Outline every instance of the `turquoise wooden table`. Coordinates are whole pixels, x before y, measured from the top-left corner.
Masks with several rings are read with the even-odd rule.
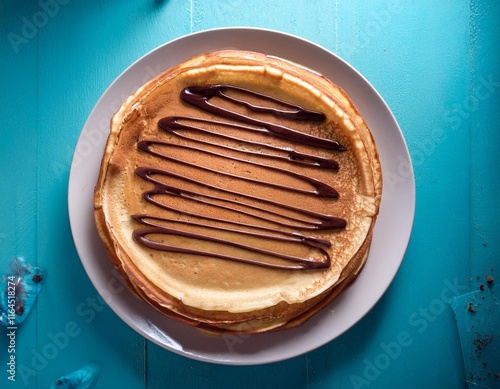
[[[8,371],[11,340],[8,329],[2,329],[0,344],[0,388],[48,388],[61,377],[93,362],[100,366],[95,388],[119,388],[460,388],[483,383],[500,388],[500,378],[495,378],[495,360],[485,361],[483,372],[470,372],[451,301],[454,297],[486,287],[493,294],[495,273],[500,271],[499,219],[500,111],[500,3],[491,0],[407,1],[401,0],[353,1],[303,0],[217,1],[189,0],[2,0],[0,7],[0,179],[0,268],[3,272],[17,255],[46,271],[44,283],[33,310],[15,331],[15,382]],[[398,120],[412,158],[416,184],[417,202],[413,231],[404,260],[395,279],[378,304],[349,331],[320,348],[288,360],[258,366],[229,366],[202,362],[180,356],[149,342],[130,328],[104,303],[86,274],[75,249],[70,228],[67,203],[70,166],[78,138],[91,109],[114,79],[137,59],[166,42],[194,32],[228,26],[249,26],[277,30],[303,37],[335,53],[353,65],[381,94]]]

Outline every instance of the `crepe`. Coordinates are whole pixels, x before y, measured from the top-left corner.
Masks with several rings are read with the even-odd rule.
[[[259,53],[235,50],[223,50],[199,55],[167,70],[141,87],[125,101],[113,117],[94,195],[96,226],[111,261],[134,293],[163,314],[211,333],[257,333],[296,327],[326,306],[356,278],[367,259],[382,192],[381,168],[375,142],[363,119],[345,92],[326,78],[300,65]]]

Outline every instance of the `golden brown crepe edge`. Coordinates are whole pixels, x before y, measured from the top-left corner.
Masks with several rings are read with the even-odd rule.
[[[126,113],[126,108],[130,104],[124,104],[117,113],[113,116],[111,129],[117,128],[117,131],[111,131],[106,145],[105,156],[102,162],[96,187],[94,192],[95,218],[98,232],[102,239],[107,253],[129,288],[140,298],[147,301],[153,307],[168,316],[206,330],[210,332],[219,332],[221,329],[211,323],[198,321],[173,311],[168,307],[181,306],[181,302],[166,295],[161,291],[162,306],[152,303],[151,296],[147,296],[142,288],[141,275],[137,269],[130,268],[131,261],[121,261],[119,256],[129,257],[113,238],[102,209],[101,187],[107,176],[108,163],[111,156],[112,143],[117,141],[120,132],[123,127],[123,122],[130,113]],[[357,264],[355,272],[346,276],[339,282],[317,298],[313,299],[315,303],[306,310],[303,314],[293,318],[282,325],[277,329],[292,328],[300,325],[331,302],[354,280],[366,261],[371,241],[372,231],[376,217],[374,215],[370,229],[369,235],[356,255],[362,257],[350,260]],[[377,210],[380,203],[382,187],[381,168],[373,138],[357,109],[344,91],[332,83],[343,95],[354,117],[361,118],[361,122],[355,123],[363,135],[362,138],[365,148],[369,153],[370,159],[373,163],[372,168],[375,200]],[[142,95],[144,90],[158,86],[160,81],[164,82],[182,66],[178,65],[168,71],[159,75],[144,85],[125,101],[129,103],[136,101]],[[194,58],[193,64],[201,62],[206,58],[202,55]],[[232,333],[245,334],[261,331],[254,331],[228,331]],[[240,319],[234,322],[243,322],[239,313]],[[257,315],[259,320],[265,317]],[[229,330],[224,328],[223,333]],[[125,262],[128,263],[124,269]]]

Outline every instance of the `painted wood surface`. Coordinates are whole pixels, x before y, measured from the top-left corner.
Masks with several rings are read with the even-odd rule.
[[[5,368],[0,369],[0,388],[48,388],[58,378],[92,361],[102,365],[96,388],[398,388],[465,388],[467,379],[453,313],[448,304],[450,296],[476,290],[479,278],[496,266],[500,272],[498,223],[499,163],[500,51],[498,46],[500,5],[490,0],[425,1],[415,2],[400,0],[355,1],[295,0],[284,2],[280,0],[243,1],[167,0],[3,0],[0,4],[0,183],[0,265],[3,270],[11,259],[20,254],[49,273],[36,307],[16,335],[17,381],[10,382]],[[68,221],[67,190],[71,158],[82,127],[96,101],[113,80],[134,61],[157,46],[191,32],[226,26],[247,26],[269,28],[298,35],[337,53],[360,71],[387,101],[401,126],[413,160],[417,190],[417,209],[412,237],[402,267],[384,297],[368,315],[344,335],[317,350],[290,360],[262,366],[232,367],[197,362],[166,351],[137,335],[106,306],[88,279],[75,250]],[[4,330],[0,342],[0,363],[5,367],[8,341]]]

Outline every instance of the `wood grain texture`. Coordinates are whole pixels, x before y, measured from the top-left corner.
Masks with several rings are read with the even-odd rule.
[[[500,217],[500,208],[496,206],[488,206],[497,202],[500,189],[500,174],[497,168],[500,164],[500,154],[496,146],[500,144],[500,133],[497,128],[500,118],[500,50],[494,40],[487,38],[499,35],[500,8],[488,3],[475,0],[471,3],[470,39],[471,43],[471,60],[469,65],[470,77],[470,87],[468,95],[460,102],[460,109],[457,113],[457,117],[461,119],[465,116],[470,116],[470,131],[471,181],[470,185],[471,201],[471,238],[471,255],[470,276],[472,280],[472,290],[477,290],[480,284],[485,282],[486,275],[491,275],[500,280],[500,238],[497,224]]]
[[[27,3],[16,7],[14,3],[0,4],[0,53],[1,72],[9,77],[2,76],[0,95],[0,133],[2,140],[0,144],[0,177],[5,183],[0,195],[0,274],[7,270],[10,261],[17,256],[23,256],[33,266],[40,265],[37,256],[37,192],[34,184],[37,180],[38,132],[37,114],[38,110],[37,87],[37,38],[33,38],[20,49],[13,34],[17,34],[18,25],[11,23],[12,19],[18,21],[25,13],[33,13],[36,9],[36,5]],[[37,341],[37,330],[38,308],[36,305],[17,331],[17,348],[20,352],[16,355],[18,366],[29,364],[32,357],[30,353]],[[5,367],[8,359],[6,335],[7,331],[2,327],[0,331],[0,363]],[[7,383],[7,374],[2,374],[2,386]],[[24,89],[22,93],[18,92],[20,88]],[[15,185],[7,185],[10,181]]]
[[[488,0],[406,2],[402,0],[352,1],[290,1],[285,8],[281,0],[241,1],[165,0],[85,1],[27,0],[9,0],[0,2],[0,177],[6,189],[0,191],[0,263],[2,270],[14,255],[24,255],[30,262],[46,269],[49,275],[36,307],[17,334],[18,367],[26,367],[14,384],[7,381],[5,372],[0,372],[0,388],[47,388],[59,377],[92,361],[102,364],[97,388],[318,388],[380,388],[465,387],[465,375],[454,317],[447,303],[452,296],[477,289],[479,276],[500,271],[498,226],[499,138],[500,54],[497,43],[500,6]],[[227,26],[264,27],[298,35],[330,49],[351,63],[372,83],[392,109],[404,133],[414,165],[417,188],[417,211],[411,241],[402,266],[388,292],[368,315],[344,335],[317,350],[291,360],[260,366],[236,367],[207,364],[175,355],[143,339],[112,313],[88,279],[75,250],[68,221],[67,186],[72,155],[81,130],[90,111],[110,83],[134,61],[161,44],[192,32]],[[404,178],[404,166],[386,182],[386,190]],[[5,363],[6,332],[0,332],[0,363]],[[145,69],[145,76],[161,69]],[[40,25],[30,30],[29,23]]]

